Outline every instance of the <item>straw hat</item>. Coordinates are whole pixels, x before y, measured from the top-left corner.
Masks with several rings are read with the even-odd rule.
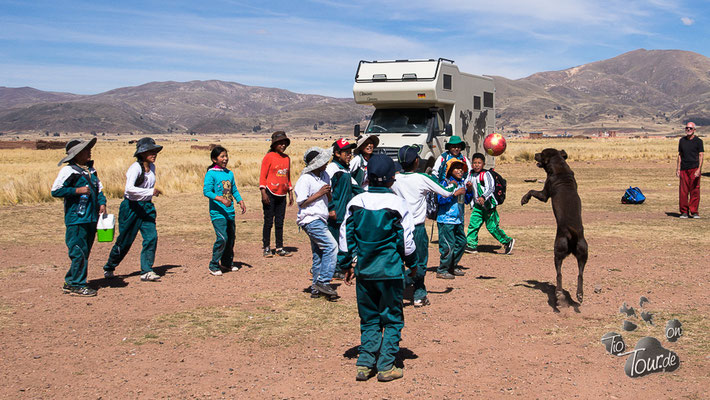
[[[57,165],[60,166],[64,163],[70,161],[78,154],[82,151],[87,148],[93,148],[97,140],[96,138],[93,138],[89,140],[72,140],[67,143],[65,147],[66,155]]]

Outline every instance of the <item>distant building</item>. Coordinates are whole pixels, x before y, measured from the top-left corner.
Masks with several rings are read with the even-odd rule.
[[[604,138],[611,137],[617,137],[617,131],[611,130],[609,131],[599,131],[597,136],[600,137]]]
[[[543,133],[542,131],[538,131],[536,132],[530,132],[529,134],[529,138],[532,139],[542,139],[543,137]]]

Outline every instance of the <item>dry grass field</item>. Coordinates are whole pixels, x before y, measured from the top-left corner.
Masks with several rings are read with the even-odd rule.
[[[674,175],[676,140],[658,139],[574,140],[510,140],[497,169],[508,181],[508,201],[500,208],[502,228],[517,240],[513,254],[506,257],[487,231],[481,230],[481,252],[462,258],[468,275],[449,282],[426,277],[432,306],[415,309],[406,298],[401,360],[405,368],[405,378],[390,384],[354,382],[359,330],[354,288],[339,285],[340,301],[311,300],[303,290],[309,283],[310,251],[307,238],[295,225],[295,208],[288,208],[285,235],[294,257],[265,259],[260,256],[262,216],[257,185],[258,167],[268,142],[223,139],[221,144],[228,148],[237,183],[249,210],[237,219],[236,259],[244,265],[240,271],[213,278],[206,270],[214,237],[200,183],[209,159],[207,150],[191,150],[192,142],[172,138],[157,159],[158,179],[166,194],[156,199],[159,239],[156,269],[165,278],[158,284],[140,282],[137,275],[139,241],[117,270],[117,280],[106,281],[100,271],[111,244],[95,243],[89,266],[90,285],[100,290],[97,298],[83,299],[62,295],[60,288],[67,264],[61,203],[48,196],[63,151],[1,150],[0,270],[0,398],[314,398],[622,398],[706,398],[710,376],[710,274],[706,266],[710,252],[709,219],[681,220],[677,218],[677,179]],[[565,148],[578,181],[590,258],[585,275],[585,302],[579,307],[561,307],[557,314],[549,304],[554,272],[551,252],[556,227],[550,205],[533,200],[523,208],[518,201],[527,190],[541,188],[544,173],[529,159],[544,147]],[[625,358],[606,354],[599,338],[609,331],[620,332],[631,349],[642,336],[654,336],[681,358],[679,370],[633,379],[623,373]],[[132,160],[133,144],[99,141],[93,156],[109,197],[109,211],[117,212],[125,169]],[[655,326],[629,316],[640,327],[634,332],[622,332],[619,307],[624,301],[638,309],[640,295],[652,300],[644,309],[654,313]],[[625,187],[640,186],[649,199],[636,207],[619,203]],[[675,317],[683,323],[683,337],[671,344],[662,335],[666,321]],[[297,178],[304,149],[317,142],[294,140],[290,150]],[[564,267],[564,288],[574,294],[577,266],[569,258]],[[439,251],[435,242],[429,246],[429,267],[437,265]],[[708,190],[703,186],[700,214],[707,217]]]

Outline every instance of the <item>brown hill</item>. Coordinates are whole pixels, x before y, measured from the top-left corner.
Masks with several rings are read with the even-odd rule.
[[[515,81],[496,76],[498,126],[512,127],[528,127],[532,129],[577,128],[596,128],[604,124],[608,128],[626,128],[659,125],[666,127],[691,119],[703,124],[710,124],[710,59],[697,53],[675,50],[649,50],[640,49],[609,59],[559,71],[541,72]]]
[[[153,82],[138,86],[121,88],[90,96],[45,92],[30,88],[0,88],[0,131],[121,132],[156,133],[184,132],[215,133],[272,131],[276,129],[309,131],[313,126],[344,129],[363,120],[371,112],[371,108],[355,104],[351,98],[340,99],[317,95],[300,94],[280,89],[248,86],[237,83],[212,80],[184,82]],[[517,80],[494,76],[497,96],[497,126],[506,130],[585,130],[614,129],[630,131],[665,131],[677,127],[686,120],[693,120],[702,125],[710,124],[710,59],[697,53],[675,50],[648,50],[640,49],[609,59],[558,71],[542,72]]]

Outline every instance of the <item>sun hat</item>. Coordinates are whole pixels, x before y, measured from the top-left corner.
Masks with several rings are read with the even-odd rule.
[[[82,151],[87,148],[92,148],[95,144],[98,138],[93,138],[89,140],[81,140],[75,139],[68,142],[65,147],[66,155],[56,166],[61,166],[63,163],[71,161],[74,157]]]
[[[357,146],[353,143],[348,142],[345,138],[341,138],[334,142],[333,147],[333,152],[337,151],[339,152],[345,150],[352,149],[356,147]]]
[[[446,164],[446,177],[449,177],[451,172],[454,168],[455,165],[460,164],[465,175],[468,171],[468,168],[465,161],[455,158],[451,158]]]
[[[369,142],[368,141],[373,143],[374,147],[378,146],[380,141],[379,140],[379,136],[366,134],[367,135],[363,135],[358,138],[356,146],[358,150]]]
[[[403,168],[407,168],[413,164],[419,157],[419,153],[421,149],[421,147],[417,145],[405,145],[399,149],[398,154],[398,160],[400,164],[401,164]]]
[[[395,165],[393,160],[388,156],[381,154],[374,154],[370,159],[368,163],[368,179],[370,183],[376,182],[381,183],[386,183],[394,180],[395,174]]]
[[[331,154],[325,149],[318,147],[310,147],[305,153],[303,159],[307,166],[301,172],[302,175],[313,171],[327,164],[330,160]]]
[[[271,149],[273,149],[275,145],[279,142],[284,141],[286,141],[286,146],[290,146],[290,139],[289,139],[284,131],[277,131],[272,133],[271,140]]]
[[[149,137],[145,137],[140,139],[136,144],[136,151],[134,154],[134,158],[139,154],[147,152],[153,150],[157,150],[159,153],[163,148],[163,146],[157,145],[153,139]]]
[[[462,150],[466,149],[466,143],[458,136],[452,136],[450,140],[446,143],[445,147],[448,151],[450,147],[454,145],[460,145],[462,146]]]

